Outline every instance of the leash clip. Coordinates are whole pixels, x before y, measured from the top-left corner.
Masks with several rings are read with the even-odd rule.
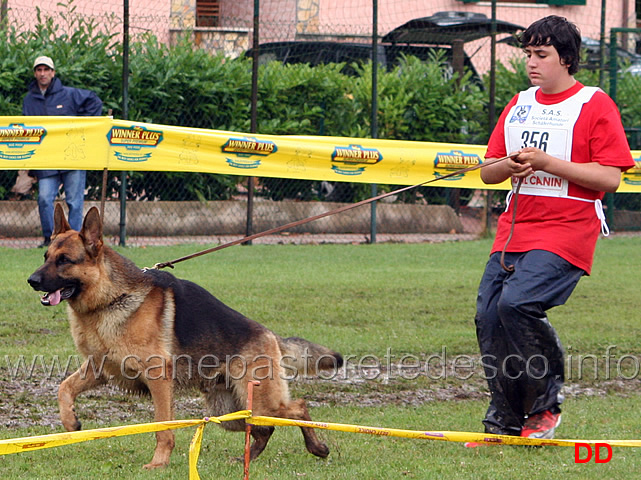
[[[152,267],[144,267],[141,269],[143,273],[145,273],[151,270],[159,270],[163,268],[168,267],[173,269],[174,265],[170,262],[167,262],[163,263],[157,263]]]

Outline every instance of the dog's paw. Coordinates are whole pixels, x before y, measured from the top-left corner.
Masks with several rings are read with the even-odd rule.
[[[165,468],[168,466],[169,462],[161,463],[153,463],[153,462],[142,466],[144,467],[141,467],[146,470],[151,470],[161,468]]]
[[[329,456],[330,451],[326,444],[321,443],[317,443],[319,444],[313,446],[312,448],[308,448],[308,449],[312,454],[321,458],[325,458]]]
[[[62,416],[62,422],[63,426],[67,431],[71,432],[76,431],[80,431],[82,428],[82,424],[75,415],[68,416]]]

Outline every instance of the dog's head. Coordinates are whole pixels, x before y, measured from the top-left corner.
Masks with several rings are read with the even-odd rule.
[[[59,304],[63,300],[69,300],[81,295],[88,278],[92,275],[91,270],[97,267],[103,246],[102,233],[102,224],[99,213],[96,207],[92,207],[86,215],[80,232],[72,230],[66,219],[61,204],[56,204],[54,215],[54,230],[51,243],[45,254],[45,262],[27,280],[29,284],[34,290],[45,292],[40,302],[47,307]]]

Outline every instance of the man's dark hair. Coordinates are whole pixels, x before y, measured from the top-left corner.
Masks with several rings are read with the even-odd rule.
[[[581,35],[577,26],[563,17],[552,15],[538,20],[533,23],[521,34],[519,38],[522,48],[530,46],[552,46],[556,49],[563,64],[568,66],[568,73],[573,76],[578,70],[580,56],[581,40]]]

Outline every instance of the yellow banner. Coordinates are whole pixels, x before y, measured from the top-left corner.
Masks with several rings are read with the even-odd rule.
[[[413,185],[435,179],[482,163],[486,147],[482,145],[454,144],[340,137],[264,135],[180,127],[116,120],[108,117],[9,117],[0,117],[0,169],[73,169],[127,171],[183,171],[250,176],[405,185]],[[507,190],[510,182],[489,186],[481,182],[479,169],[430,183],[431,186]],[[641,192],[641,151],[632,151],[637,166],[623,174],[619,192]]]

